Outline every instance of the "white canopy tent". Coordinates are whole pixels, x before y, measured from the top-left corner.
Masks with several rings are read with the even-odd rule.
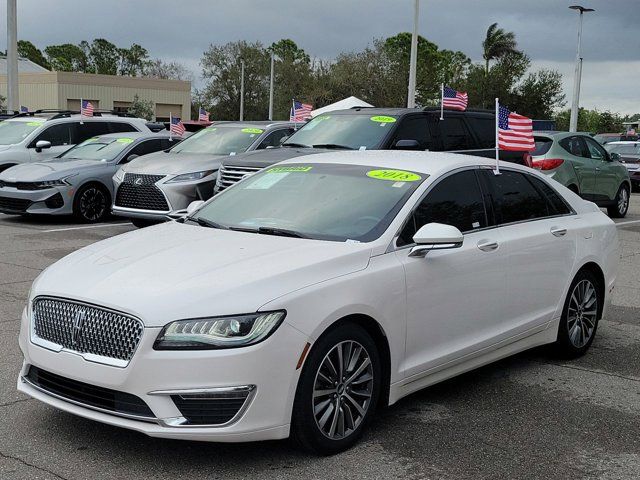
[[[347,98],[334,103],[312,111],[311,116],[313,117],[332,111],[348,109],[355,107],[374,107],[370,104],[353,96]]]

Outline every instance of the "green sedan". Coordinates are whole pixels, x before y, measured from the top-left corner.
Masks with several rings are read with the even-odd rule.
[[[561,132],[535,132],[536,149],[532,154],[532,161],[533,167],[547,174],[585,199],[607,208],[610,217],[621,218],[626,215],[629,205],[629,198],[631,190],[631,182],[627,168],[619,160],[619,154],[609,154],[603,147],[588,134]]]

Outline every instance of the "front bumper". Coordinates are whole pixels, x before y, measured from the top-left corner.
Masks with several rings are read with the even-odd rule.
[[[75,188],[71,186],[62,186],[38,190],[19,190],[15,188],[7,187],[0,188],[0,212],[8,214],[39,214],[58,215],[71,214],[73,211],[73,197],[75,193]]]
[[[54,352],[30,343],[28,321],[24,313],[19,343],[24,356],[24,363],[18,379],[18,390],[59,409],[93,420],[138,431],[154,437],[207,441],[238,442],[287,438],[294,396],[299,374],[296,365],[308,338],[285,322],[264,342],[248,347],[236,349],[199,351],[155,351],[152,346],[161,328],[146,327],[136,353],[127,367],[121,368],[90,362],[69,351]],[[133,395],[143,400],[153,414],[152,418],[141,419],[102,410],[73,402],[37,388],[25,378],[31,365],[70,380]],[[247,401],[239,413],[230,421],[217,426],[184,424],[184,415],[171,396],[186,392],[226,390],[243,386],[253,387]]]

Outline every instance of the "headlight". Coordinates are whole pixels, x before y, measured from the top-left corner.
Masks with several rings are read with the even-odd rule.
[[[235,316],[202,318],[175,321],[165,326],[154,343],[154,350],[177,350],[194,349],[198,350],[242,347],[255,344],[267,338],[282,322],[286,314],[286,311],[277,311]]]
[[[122,182],[124,179],[125,174],[124,169],[124,168],[120,167],[116,172],[114,176],[114,179],[119,182]]]
[[[176,176],[166,182],[167,183],[171,183],[191,181],[198,180],[210,175],[216,172],[216,170],[208,170],[210,171],[205,171],[189,173]]]
[[[71,185],[67,180],[76,175],[71,175],[60,179],[35,182],[32,182],[36,189],[46,189],[59,186],[67,186]]]

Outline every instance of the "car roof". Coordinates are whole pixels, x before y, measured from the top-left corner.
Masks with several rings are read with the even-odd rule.
[[[220,126],[221,127],[227,126],[232,127],[255,128],[267,129],[271,128],[280,127],[294,127],[294,122],[282,121],[215,121],[207,128]],[[298,123],[299,126],[302,123]]]
[[[578,132],[556,131],[533,131],[534,137],[539,136],[553,138],[561,138],[569,136],[582,136],[586,137],[593,138],[589,133],[583,132]]]
[[[147,120],[136,117],[102,114],[98,116],[88,117],[78,114],[74,114],[62,116],[57,116],[53,114],[38,114],[34,115],[17,116],[7,119],[3,121],[16,122],[52,122],[76,121],[81,120],[84,122],[105,121],[140,122],[147,123]]]
[[[95,138],[108,139],[128,138],[136,140],[142,139],[169,138],[170,136],[168,131],[166,132],[153,133],[145,132],[125,132],[104,134],[100,135],[96,135]]]
[[[635,140],[637,141],[620,141],[608,142],[607,145],[635,145],[640,144],[640,140]]]
[[[380,116],[384,115],[389,116],[400,116],[408,114],[423,113],[440,113],[440,107],[412,108],[395,108],[367,107],[354,107],[349,109],[329,111],[319,116],[328,115],[364,115]],[[465,111],[446,110],[446,115],[494,115],[493,110],[479,109],[468,109]]]
[[[431,175],[436,175],[459,168],[476,166],[495,167],[495,160],[490,158],[444,152],[414,151],[396,151],[370,150],[368,151],[354,151],[332,152],[313,154],[302,157],[295,157],[281,162],[278,164],[334,164],[357,165],[382,168],[387,169],[404,170]],[[530,171],[531,170],[513,163],[500,161],[500,166]]]

